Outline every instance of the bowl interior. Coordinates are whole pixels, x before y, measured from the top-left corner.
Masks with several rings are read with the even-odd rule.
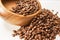
[[[1,0],[1,1],[3,5],[6,9],[11,10],[12,7],[16,6],[15,1],[17,0]]]

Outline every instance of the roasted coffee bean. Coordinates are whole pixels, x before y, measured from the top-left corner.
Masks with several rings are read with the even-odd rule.
[[[38,1],[36,0],[20,0],[16,1],[16,6],[11,8],[13,9],[11,11],[18,14],[26,16],[26,15],[30,15],[37,12],[39,9]]]
[[[60,34],[60,22],[58,21],[60,18],[56,15],[58,14],[53,14],[50,10],[44,9],[42,9],[41,13],[34,17],[29,25],[27,26],[22,27],[16,31],[14,30],[15,35],[13,36],[16,36],[16,34],[20,36],[20,37],[25,39],[26,40],[54,40],[56,37],[56,35]],[[32,1],[33,1],[34,0],[32,0]],[[17,34],[18,33],[20,34]]]

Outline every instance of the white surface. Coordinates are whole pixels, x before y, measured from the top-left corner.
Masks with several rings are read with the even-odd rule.
[[[18,36],[14,37],[12,37],[12,31],[13,29],[17,29],[15,25],[15,28],[14,25],[8,24],[7,22],[3,22],[5,21],[1,18],[0,19],[0,40],[20,40]],[[42,7],[43,8],[49,9],[52,10],[52,9],[55,10],[56,13],[58,11],[60,13],[60,0],[40,0]],[[60,37],[58,36],[57,35],[56,40],[60,40]],[[60,14],[58,14],[59,17],[60,15]],[[1,8],[0,11],[2,11]]]

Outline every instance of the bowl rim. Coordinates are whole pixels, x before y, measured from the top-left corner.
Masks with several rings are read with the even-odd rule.
[[[42,6],[41,8],[41,3],[38,1],[37,1],[39,6],[39,10],[36,12],[30,15],[24,16],[25,15],[20,15],[8,10],[4,5],[3,6],[2,0],[0,0],[0,3],[3,9],[8,12],[18,16],[25,17],[29,17],[34,16],[41,12]]]

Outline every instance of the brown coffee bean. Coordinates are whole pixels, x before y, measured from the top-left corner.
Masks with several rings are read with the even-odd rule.
[[[59,17],[55,14],[53,14],[50,10],[44,9],[42,9],[42,12],[33,18],[29,25],[27,26],[21,27],[18,31],[14,31],[15,35],[13,36],[16,36],[16,34],[19,35],[20,37],[25,39],[26,40],[54,40],[55,39],[57,34],[60,34],[60,24],[58,20],[59,20]],[[36,4],[35,2],[34,4]],[[34,0],[32,0],[32,1],[33,1]],[[32,3],[32,2],[31,1],[31,3]],[[18,34],[18,33],[19,33],[20,34]]]
[[[38,11],[39,10],[39,6],[37,0],[32,0],[34,1],[30,0],[20,0],[16,1],[16,6],[11,8],[13,9],[11,11],[18,14],[26,16],[26,15],[30,15]]]

